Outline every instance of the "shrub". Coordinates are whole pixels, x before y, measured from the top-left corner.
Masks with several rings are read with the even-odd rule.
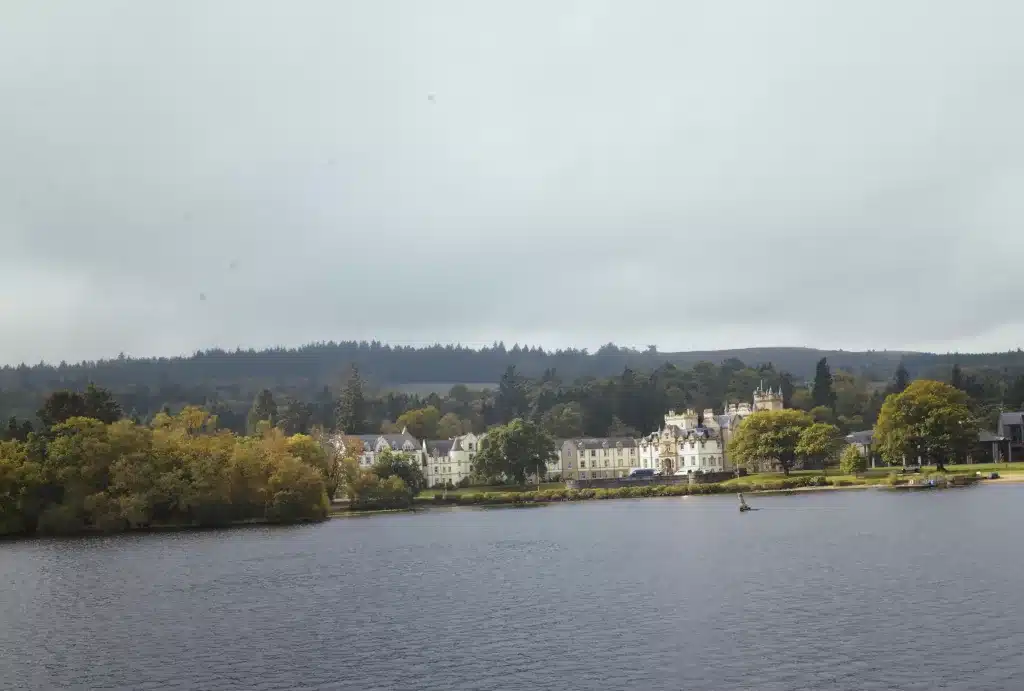
[[[895,486],[906,483],[906,480],[901,479],[897,472],[893,472],[888,475],[885,481],[889,486]]]
[[[470,487],[470,479],[468,476],[462,478],[456,485],[457,488],[466,488]]]
[[[839,466],[841,473],[848,475],[854,475],[862,473],[867,469],[867,457],[860,452],[855,445],[848,445],[841,454]]]

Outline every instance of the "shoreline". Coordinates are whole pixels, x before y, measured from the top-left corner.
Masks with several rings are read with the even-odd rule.
[[[537,508],[545,505],[623,499],[670,498],[728,495],[741,493],[747,495],[789,494],[846,490],[887,490],[910,491],[1004,484],[1024,484],[1024,474],[1014,474],[993,479],[973,478],[965,485],[945,487],[934,487],[877,483],[812,485],[784,488],[758,489],[717,487],[712,491],[694,491],[654,492],[647,494],[613,494],[606,490],[600,495],[593,489],[588,496],[579,496],[580,490],[573,490],[577,495],[560,497],[550,496],[539,498],[528,492],[490,492],[467,496],[464,501],[459,495],[443,501],[423,500],[407,508],[356,510],[345,509],[330,511],[323,519],[301,521],[293,523],[273,523],[265,520],[251,519],[221,526],[175,525],[155,525],[117,532],[90,531],[66,535],[0,535],[0,542],[42,539],[73,539],[138,534],[189,532],[204,532],[262,527],[283,528],[317,524],[339,519],[370,517],[383,514],[397,514],[414,513],[442,508],[467,508],[490,509],[513,508]],[[648,486],[648,488],[670,488],[674,486]],[[676,486],[688,490],[689,486]]]

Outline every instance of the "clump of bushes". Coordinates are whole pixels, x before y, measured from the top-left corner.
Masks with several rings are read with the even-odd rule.
[[[885,480],[885,483],[890,486],[896,486],[906,484],[907,480],[900,477],[898,473],[892,471]]]

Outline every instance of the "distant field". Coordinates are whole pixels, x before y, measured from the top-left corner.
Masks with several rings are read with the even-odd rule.
[[[415,382],[411,383],[391,384],[384,387],[385,391],[403,392],[407,394],[424,396],[434,393],[441,395],[447,394],[453,386],[460,384],[465,386],[472,391],[478,391],[486,389],[493,389],[497,388],[497,383],[491,382]]]

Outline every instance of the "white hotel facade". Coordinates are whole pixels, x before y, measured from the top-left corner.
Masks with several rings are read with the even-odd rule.
[[[728,404],[720,415],[706,408],[700,416],[691,408],[681,413],[669,411],[660,430],[644,437],[579,438],[558,440],[558,456],[548,464],[547,479],[595,479],[625,477],[633,468],[646,468],[672,475],[679,471],[721,472],[734,470],[727,453],[728,442],[744,418],[758,410],[779,410],[783,408],[782,393],[759,389],[754,391],[752,403]],[[373,465],[379,453],[386,448],[406,455],[421,467],[428,487],[458,483],[471,475],[473,461],[485,435],[468,434],[446,440],[420,441],[404,430],[399,434],[337,436],[332,441],[342,451],[355,440],[362,444],[359,465],[367,468]]]

